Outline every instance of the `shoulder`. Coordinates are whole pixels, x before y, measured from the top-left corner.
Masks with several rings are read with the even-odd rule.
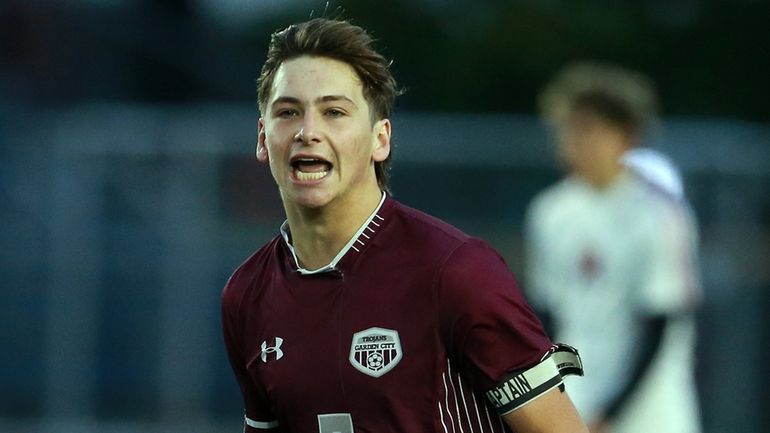
[[[429,253],[447,252],[468,241],[471,237],[456,227],[440,219],[393,200],[394,210],[389,217],[394,219],[389,226],[390,230],[388,238],[410,248]]]
[[[652,186],[667,194],[679,199],[684,198],[684,191],[683,187],[682,176],[678,168],[666,155],[656,150],[645,147],[639,147],[627,151],[622,157],[623,164],[639,177]]]
[[[446,264],[447,268],[471,269],[477,271],[494,266],[502,265],[507,267],[503,258],[497,251],[484,240],[476,238],[469,238],[456,248],[448,259]]]
[[[665,254],[674,251],[685,251],[697,248],[698,238],[698,231],[697,222],[693,213],[686,200],[672,195],[661,189],[642,180],[638,180],[632,186],[632,191],[625,197],[624,210],[626,214],[624,219],[634,223],[627,228],[629,236],[634,236],[640,246],[645,246],[647,251]]]
[[[580,203],[580,198],[584,190],[579,181],[569,177],[567,177],[537,194],[530,203],[527,210],[527,218],[528,224],[542,224],[559,215],[565,213],[569,213],[569,209]]]
[[[640,178],[633,179],[633,192],[629,198],[629,203],[635,206],[635,211],[646,219],[651,229],[661,228],[661,225],[668,226],[677,226],[684,225],[688,226],[694,224],[694,218],[691,210],[687,202],[683,197],[672,194],[667,190],[663,189]]]
[[[477,274],[491,268],[503,268],[507,271],[507,266],[500,255],[483,240],[470,236],[459,229],[439,219],[404,205],[397,203],[398,208],[391,215],[396,220],[392,222],[393,233],[387,237],[398,249],[411,258],[417,257],[424,267],[436,270],[442,281],[465,281],[479,278]]]
[[[221,298],[223,310],[237,310],[243,299],[247,296],[254,290],[258,290],[262,285],[254,283],[269,277],[277,266],[277,249],[280,247],[281,237],[277,236],[263,246],[237,267],[228,280],[223,290]]]
[[[441,269],[441,285],[444,295],[457,296],[461,299],[465,299],[469,295],[478,296],[485,293],[490,294],[498,290],[518,289],[515,279],[507,264],[503,258],[497,251],[484,241],[476,238],[469,238],[450,253]]]
[[[573,177],[567,176],[556,183],[548,187],[534,197],[532,205],[544,207],[551,207],[556,206],[565,200],[570,200],[580,196],[585,192],[586,188],[583,182]]]

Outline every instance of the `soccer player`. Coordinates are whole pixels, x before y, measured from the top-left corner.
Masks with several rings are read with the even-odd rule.
[[[364,30],[345,21],[313,19],[274,33],[258,84],[260,112],[256,158],[269,165],[288,217],[277,236],[242,264],[229,279],[222,296],[223,327],[228,354],[245,402],[245,430],[309,433],[396,432],[533,432],[576,433],[588,431],[561,385],[562,375],[582,372],[577,353],[569,346],[552,344],[519,290],[504,261],[489,246],[436,219],[400,204],[386,192],[392,128],[390,118],[397,88],[386,60],[372,48],[372,40]]]
[[[671,163],[659,153],[638,147],[648,127],[655,122],[657,101],[651,82],[638,73],[610,65],[581,63],[569,66],[547,85],[540,98],[541,110],[555,133],[557,152],[569,175],[536,197],[528,210],[526,221],[527,269],[527,291],[536,309],[545,312],[543,320],[557,337],[577,344],[590,374],[570,388],[575,404],[593,432],[698,433],[699,419],[693,368],[695,330],[693,313],[699,288],[696,260],[696,230],[694,220],[682,192],[681,178]]]

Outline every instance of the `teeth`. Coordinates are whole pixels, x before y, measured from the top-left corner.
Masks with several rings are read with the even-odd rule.
[[[324,177],[328,174],[328,171],[314,172],[308,172],[308,173],[297,170],[296,175],[297,179],[301,181],[307,181],[318,180]]]

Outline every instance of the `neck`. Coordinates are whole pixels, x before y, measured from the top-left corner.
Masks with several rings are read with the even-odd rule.
[[[341,197],[320,208],[309,208],[285,206],[289,228],[291,229],[292,243],[301,266],[310,270],[318,269],[330,263],[334,258],[350,240],[356,232],[377,207],[382,197],[381,189],[377,186],[352,199],[345,199]]]
[[[603,189],[608,187],[614,183],[617,180],[624,170],[624,166],[620,163],[612,163],[600,170],[595,170],[589,175],[582,176],[593,186],[598,189]]]

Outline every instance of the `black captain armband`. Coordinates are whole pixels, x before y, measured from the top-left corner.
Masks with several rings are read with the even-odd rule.
[[[538,364],[526,370],[512,373],[485,394],[500,415],[506,414],[522,406],[548,391],[562,384],[564,376],[571,375],[583,376],[583,368],[581,360],[576,349],[565,344],[557,344],[552,348],[550,353]]]

